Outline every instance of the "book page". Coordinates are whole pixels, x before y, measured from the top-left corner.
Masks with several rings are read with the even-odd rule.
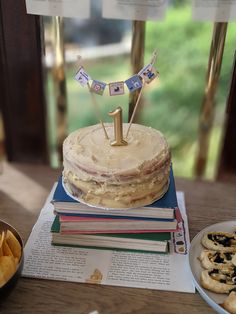
[[[44,15],[49,16],[60,16],[64,17],[85,18],[89,18],[90,14],[90,0],[26,0],[26,9],[28,14]]]
[[[167,2],[166,0],[103,0],[102,12],[102,16],[105,18],[121,19],[136,20],[161,20],[164,18],[166,10]]]
[[[26,244],[24,252],[24,266],[22,274],[24,277],[37,278],[86,283],[92,283],[108,285],[131,287],[154,289],[184,292],[195,292],[191,278],[187,255],[179,254],[175,254],[172,245],[170,254],[163,254],[141,253],[88,249],[73,247],[52,246],[50,229],[54,218],[53,209],[53,205],[50,203],[55,187],[54,187],[47,200],[43,208]],[[189,239],[187,219],[184,203],[184,194],[179,192],[177,194],[180,209],[185,223],[187,244],[189,249]]]
[[[236,0],[193,0],[192,7],[192,15],[194,20],[204,21],[225,22],[232,20],[236,20]]]

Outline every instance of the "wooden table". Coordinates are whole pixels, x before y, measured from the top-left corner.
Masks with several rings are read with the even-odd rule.
[[[196,313],[215,313],[203,300],[198,293],[194,294],[180,293],[109,286],[99,286],[87,284],[20,278],[16,286],[7,299],[1,304],[0,313],[58,313],[90,313],[96,310],[100,314],[109,313],[163,313],[173,314]],[[17,228],[26,243],[33,226],[37,219],[38,215],[52,185],[57,179],[60,171],[53,170],[45,166],[11,164],[3,163],[3,173],[0,177],[0,217]],[[183,190],[185,193],[191,240],[195,234],[208,225],[219,222],[236,218],[236,185],[223,183],[197,182],[180,179],[176,179],[177,190]]]

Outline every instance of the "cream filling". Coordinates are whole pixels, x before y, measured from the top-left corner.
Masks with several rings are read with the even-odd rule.
[[[145,193],[139,193],[135,192],[130,194],[125,191],[121,192],[120,194],[116,191],[112,192],[108,192],[100,194],[95,190],[94,191],[90,190],[85,194],[77,185],[73,185],[70,181],[65,181],[64,183],[67,189],[72,195],[76,197],[80,200],[84,202],[92,205],[105,207],[110,208],[126,208],[143,206],[152,203],[164,195],[168,188],[169,183],[168,181],[163,184],[158,186],[158,190],[156,187],[155,191],[151,190],[148,191],[144,189]]]

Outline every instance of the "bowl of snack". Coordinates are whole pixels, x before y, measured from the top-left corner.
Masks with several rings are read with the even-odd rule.
[[[23,267],[23,261],[24,257],[23,252],[23,242],[18,232],[10,225],[4,221],[0,220],[0,301],[2,301],[8,294],[11,291],[20,275]]]

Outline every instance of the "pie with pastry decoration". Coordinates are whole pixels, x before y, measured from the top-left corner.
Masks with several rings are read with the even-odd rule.
[[[200,277],[200,282],[203,288],[204,288],[213,292],[220,293],[229,293],[232,289],[236,288],[236,266],[234,269],[230,270],[223,270],[215,269],[207,270],[203,270]]]
[[[229,313],[236,314],[236,234],[234,233],[218,231],[219,232],[208,232],[202,237],[201,242],[205,249],[200,254],[199,258],[201,265],[204,269],[201,273],[200,278],[200,282],[202,287],[212,292],[223,294],[229,294],[221,305],[225,310],[229,311]]]
[[[221,304],[222,307],[228,311],[233,314],[236,314],[236,293],[235,291],[231,291],[227,298],[224,300],[223,304]]]
[[[208,232],[203,236],[202,241],[202,245],[206,248],[210,250],[218,251],[223,252],[236,252],[236,234],[227,232]]]
[[[236,253],[230,252],[224,252],[209,250],[203,250],[200,255],[199,259],[201,262],[202,267],[206,269],[232,269],[235,265],[236,267]]]

